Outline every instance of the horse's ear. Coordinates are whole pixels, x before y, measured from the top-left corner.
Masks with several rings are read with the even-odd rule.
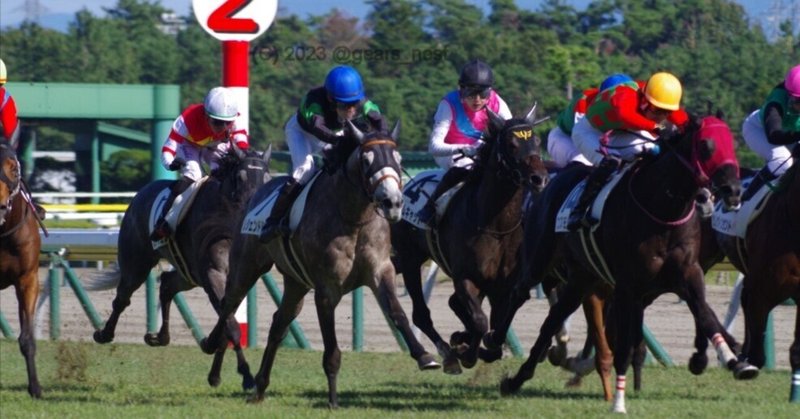
[[[497,114],[490,109],[486,108],[489,119],[490,124],[489,125],[490,129],[494,131],[499,131],[505,125],[505,120]]]
[[[398,143],[399,135],[401,125],[401,121],[402,120],[398,119],[395,124],[395,125],[390,134],[390,136],[394,141],[396,144]]]
[[[347,126],[353,138],[356,139],[359,144],[364,142],[363,141],[365,136],[365,134],[349,120],[347,120]]]
[[[533,125],[535,121],[536,117],[536,111],[538,106],[538,102],[534,102],[533,106],[527,114],[524,119],[528,124]]]
[[[263,161],[264,161],[268,164],[269,164],[271,157],[272,149],[272,145],[271,142],[267,149],[263,154]]]

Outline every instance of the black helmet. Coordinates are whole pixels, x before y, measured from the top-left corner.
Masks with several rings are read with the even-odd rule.
[[[485,62],[478,60],[472,60],[463,67],[460,74],[459,81],[459,86],[480,86],[491,87],[494,81],[491,67]]]

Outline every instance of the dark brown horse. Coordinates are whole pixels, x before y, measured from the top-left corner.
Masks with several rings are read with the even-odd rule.
[[[38,272],[41,243],[36,216],[21,192],[21,175],[20,164],[12,147],[3,141],[0,145],[0,290],[14,285],[19,307],[20,329],[19,344],[20,350],[26,361],[28,377],[28,391],[31,396],[37,398],[41,397],[41,389],[37,376],[35,362],[36,344],[34,338],[34,317],[39,288]]]
[[[121,224],[118,241],[118,269],[97,275],[89,288],[95,289],[117,287],[117,294],[112,304],[113,310],[103,329],[95,331],[94,340],[99,343],[113,342],[116,325],[121,314],[130,303],[131,296],[145,281],[150,271],[162,258],[179,268],[161,273],[159,294],[162,311],[162,326],[158,334],[148,333],[143,338],[149,346],[164,346],[170,343],[169,316],[172,300],[177,293],[201,286],[206,292],[213,307],[217,309],[224,294],[226,276],[229,268],[228,256],[231,243],[250,197],[270,178],[268,170],[270,152],[262,154],[251,150],[245,152],[233,150],[222,157],[219,167],[197,191],[195,200],[184,220],[179,224],[168,245],[155,250],[149,236],[149,224],[151,209],[158,196],[170,185],[170,181],[162,180],[151,182],[139,191],[126,211]],[[253,387],[253,378],[240,346],[240,327],[232,317],[227,324],[227,335],[232,343],[237,356],[238,371],[243,377],[242,385],[246,390]],[[208,376],[209,385],[216,386],[221,382],[220,373],[224,352],[220,350],[215,358]]]
[[[502,356],[499,350],[489,353],[480,350],[480,340],[490,327],[481,306],[487,296],[492,308],[504,305],[517,269],[517,252],[522,239],[523,198],[527,191],[540,192],[548,182],[548,173],[540,154],[540,140],[532,134],[535,106],[527,116],[506,121],[490,112],[490,125],[487,144],[481,150],[475,168],[459,192],[454,195],[445,214],[432,230],[422,230],[406,220],[392,226],[392,242],[395,252],[394,263],[404,282],[413,303],[413,321],[434,343],[443,360],[445,373],[460,374],[462,365],[466,368],[474,367],[479,355],[489,362]],[[455,291],[448,304],[465,326],[466,331],[454,333],[448,345],[433,326],[430,313],[423,296],[420,274],[421,264],[432,258],[453,280]],[[492,327],[497,317],[491,315]]]
[[[325,170],[308,186],[305,207],[291,236],[277,238],[266,244],[260,243],[257,232],[235,236],[230,255],[230,267],[224,299],[217,324],[201,346],[207,354],[224,349],[223,330],[227,320],[259,277],[275,265],[284,276],[284,297],[274,316],[260,369],[256,375],[256,391],[252,401],[261,401],[268,386],[275,356],[292,320],[299,314],[306,294],[313,289],[315,302],[324,343],[323,366],[328,382],[328,401],[331,408],[338,405],[336,382],[341,363],[341,355],[336,338],[334,310],[343,296],[357,287],[366,286],[374,293],[383,312],[403,335],[420,368],[439,368],[432,355],[427,354],[415,338],[395,293],[395,271],[390,259],[391,248],[389,223],[401,218],[402,204],[400,155],[396,149],[397,126],[392,133],[378,132],[362,133],[351,124],[335,150],[347,155],[345,164],[340,168]],[[260,189],[250,202],[250,214],[257,211],[285,181],[285,177],[272,181]],[[246,216],[243,227],[251,224]]]
[[[744,274],[741,302],[745,318],[745,338],[742,350],[742,358],[760,368],[765,364],[764,339],[769,313],[775,306],[791,298],[800,304],[800,220],[800,165],[796,162],[800,154],[800,146],[794,145],[795,164],[781,178],[777,190],[771,193],[761,211],[748,225],[744,239],[720,234],[720,242],[726,254],[737,269]],[[800,325],[800,305],[798,305],[793,343],[790,347],[790,361],[794,378],[792,384],[793,401],[800,402]]]
[[[740,184],[731,135],[727,125],[717,118],[707,117],[699,121],[693,120],[682,135],[671,141],[661,141],[662,153],[656,157],[648,157],[634,165],[608,197],[603,211],[601,224],[592,231],[585,230],[566,233],[555,233],[556,214],[577,183],[585,177],[586,169],[578,167],[561,172],[535,203],[526,220],[523,276],[514,290],[509,310],[500,327],[484,338],[486,346],[500,346],[515,312],[529,296],[529,289],[557,267],[567,267],[568,281],[557,304],[552,307],[527,360],[516,375],[503,380],[500,391],[504,394],[516,392],[525,381],[533,377],[536,364],[542,359],[557,328],[581,303],[588,294],[608,292],[604,280],[613,284],[613,324],[615,339],[614,366],[618,375],[613,410],[625,412],[624,393],[626,371],[631,361],[631,349],[641,345],[644,309],[662,293],[673,292],[686,301],[703,338],[695,341],[698,351],[705,351],[709,339],[713,342],[719,358],[741,379],[752,378],[758,373],[755,368],[738,360],[730,348],[736,347],[705,300],[702,266],[699,261],[701,222],[694,212],[695,198],[699,187],[710,182],[727,207],[739,206]],[[585,249],[594,247],[600,257],[587,255]],[[595,339],[602,339],[602,333],[595,332]]]

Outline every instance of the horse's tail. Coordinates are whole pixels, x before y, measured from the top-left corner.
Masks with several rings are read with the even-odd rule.
[[[113,269],[107,269],[90,274],[88,280],[84,282],[84,287],[86,291],[98,291],[112,289],[117,287],[121,280],[121,272],[117,264]]]

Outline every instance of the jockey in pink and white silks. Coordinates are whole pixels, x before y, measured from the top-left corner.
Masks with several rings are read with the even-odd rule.
[[[769,94],[762,107],[754,111],[745,119],[742,129],[742,134],[747,145],[766,161],[766,165],[754,179],[754,185],[747,189],[752,192],[764,183],[780,176],[793,164],[794,160],[790,146],[800,142],[800,65],[796,65],[788,71],[784,81],[776,86]]]
[[[203,104],[193,104],[186,108],[174,122],[169,135],[162,147],[161,162],[170,171],[180,171],[181,178],[172,185],[170,194],[150,238],[155,242],[170,235],[174,227],[169,225],[165,218],[176,197],[182,193],[203,176],[201,162],[207,163],[212,171],[217,168],[219,160],[223,154],[227,153],[233,143],[241,150],[247,150],[249,146],[248,133],[237,125],[236,119],[239,115],[237,102],[232,92],[224,87],[214,87],[206,96]]]
[[[434,116],[433,128],[429,142],[429,150],[438,165],[447,171],[431,197],[418,215],[421,222],[429,224],[435,214],[435,201],[444,192],[465,179],[474,164],[473,158],[483,144],[482,139],[489,120],[488,109],[505,119],[510,119],[512,116],[507,104],[493,89],[493,74],[489,65],[479,60],[472,60],[462,68],[459,80],[459,89],[446,94],[440,103]]]

